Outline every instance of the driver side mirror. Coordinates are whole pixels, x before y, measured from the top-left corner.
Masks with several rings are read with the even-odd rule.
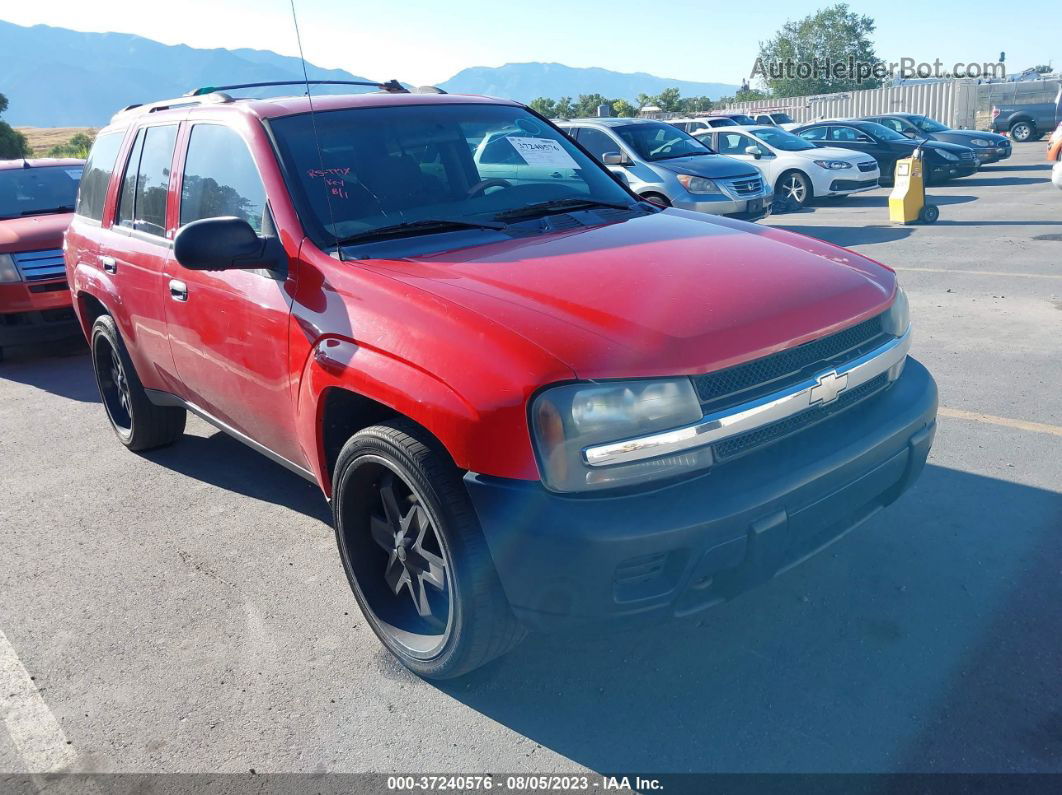
[[[261,268],[286,275],[288,266],[287,255],[277,237],[259,237],[247,221],[237,217],[217,217],[194,221],[181,228],[174,239],[174,256],[179,264],[190,270],[216,271]]]
[[[625,154],[618,152],[607,152],[602,155],[602,161],[605,166],[627,166],[631,165],[631,161]]]
[[[753,156],[757,160],[762,158],[764,154],[763,150],[758,146],[754,145],[750,145],[745,148],[744,152],[749,155]]]
[[[867,143],[873,143],[871,137],[865,134],[861,134],[856,137],[856,142]]]
[[[910,130],[905,130],[902,134],[909,138],[914,139],[918,137],[914,131]]]

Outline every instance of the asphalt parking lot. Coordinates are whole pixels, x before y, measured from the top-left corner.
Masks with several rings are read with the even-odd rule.
[[[923,477],[911,492],[823,554],[752,593],[692,619],[625,634],[531,636],[515,652],[460,681],[438,686],[414,678],[388,656],[362,620],[340,567],[324,500],[315,488],[194,418],[176,446],[139,457],[122,449],[105,422],[86,354],[77,346],[11,352],[0,370],[0,672],[31,675],[36,694],[1,694],[0,771],[76,770],[105,772],[390,771],[514,772],[593,771],[1062,771],[1062,307],[1062,193],[1052,187],[1042,144],[1024,144],[1011,160],[931,191],[942,217],[934,227],[890,226],[885,189],[771,218],[768,222],[848,246],[897,268],[911,297],[916,336],[913,352],[938,378],[942,407],[935,447]]]

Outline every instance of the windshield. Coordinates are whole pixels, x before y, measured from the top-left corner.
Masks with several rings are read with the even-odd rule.
[[[668,124],[662,123],[633,124],[613,128],[614,132],[643,160],[651,162],[690,156],[698,156],[714,154],[713,150],[694,137]]]
[[[793,119],[786,113],[782,112],[777,112],[775,113],[771,113],[770,115],[774,122],[778,124],[793,123]]]
[[[433,104],[347,109],[284,117],[269,122],[283,160],[292,177],[290,186],[309,234],[322,247],[334,245],[336,240],[365,236],[403,224],[402,230],[429,230],[437,228],[426,221],[491,226],[494,217],[532,205],[569,199],[633,207],[635,200],[602,168],[580,151],[566,135],[517,106],[480,104]]]
[[[4,219],[61,212],[73,212],[79,183],[84,168],[80,165],[0,169],[0,219]]]
[[[732,119],[736,124],[745,126],[750,125],[755,125],[756,121],[750,116],[743,114],[738,114],[729,114],[728,118]]]
[[[925,116],[918,116],[910,120],[919,128],[925,132],[931,133],[948,131],[950,128],[936,121]]]
[[[775,127],[760,127],[749,131],[754,135],[773,148],[784,151],[801,151],[817,149],[815,145],[793,134]]]

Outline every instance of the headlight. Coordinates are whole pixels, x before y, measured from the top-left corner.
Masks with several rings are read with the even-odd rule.
[[[847,169],[852,167],[851,163],[845,161],[835,160],[814,160],[814,163],[824,169],[833,170]]]
[[[675,378],[621,382],[579,383],[548,388],[535,398],[531,410],[533,436],[546,486],[553,491],[572,492],[635,484],[705,468],[711,464],[710,447],[631,463],[594,467],[587,464],[582,451],[588,446],[617,441],[691,424],[702,417],[702,410],[689,378]]]
[[[690,194],[709,194],[721,192],[715,182],[710,179],[698,176],[684,174],[680,174],[676,176],[682,185]]]
[[[970,143],[974,146],[979,147],[988,147],[993,146],[991,142],[985,139],[978,138],[970,139]]]
[[[886,313],[883,322],[883,328],[885,332],[897,337],[901,336],[908,331],[910,324],[909,304],[905,291],[897,285],[896,296],[892,304]]]
[[[944,159],[950,161],[958,161],[960,157],[946,150],[934,150]]]
[[[7,254],[0,254],[0,283],[21,282],[21,278],[17,269],[11,256]]]

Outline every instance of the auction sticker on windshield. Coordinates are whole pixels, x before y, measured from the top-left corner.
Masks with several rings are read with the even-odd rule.
[[[580,167],[563,147],[557,141],[545,138],[529,137],[508,137],[507,139],[528,165],[560,168],[577,169]]]

